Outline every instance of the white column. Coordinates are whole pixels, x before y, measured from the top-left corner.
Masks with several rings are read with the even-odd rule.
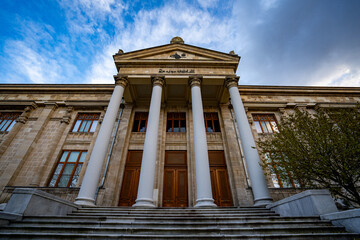
[[[127,77],[115,78],[115,87],[108,106],[96,140],[91,154],[90,158],[81,186],[78,196],[75,201],[75,204],[87,206],[95,206],[95,198],[96,190],[98,186],[102,168],[106,155],[113,128],[119,108],[123,94],[125,88],[128,83]]]
[[[195,207],[216,207],[212,194],[211,180],[210,173],[207,143],[205,127],[201,93],[200,84],[201,86],[201,78],[197,77],[194,77],[189,79],[189,84],[191,88],[192,106],[193,120],[194,142],[195,162],[196,174],[197,196],[196,203]]]
[[[158,77],[153,77],[152,80],[153,87],[147,125],[141,166],[139,184],[137,197],[136,202],[132,207],[155,207],[153,199],[153,194],[156,163],[157,152],[158,134],[160,112],[162,92],[162,89],[165,83],[164,78]]]
[[[246,114],[240,95],[238,88],[238,83],[239,77],[230,77],[226,79],[225,84],[229,90],[231,98],[231,102],[234,110],[241,141],[243,148],[247,166],[249,172],[254,200],[254,206],[264,206],[272,202],[272,198],[270,196],[265,176],[261,166],[260,165],[260,160],[259,156],[248,120]]]

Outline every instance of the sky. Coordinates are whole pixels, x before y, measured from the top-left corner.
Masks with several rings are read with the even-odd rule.
[[[154,1],[135,0],[129,1],[109,0],[0,0],[0,83],[72,84],[105,83],[114,83],[113,76],[116,70],[112,56],[120,49],[126,52],[167,44],[176,36],[183,37],[184,43],[227,53],[233,49],[241,58],[237,73],[240,77],[240,84],[245,85],[329,86],[345,86],[360,87],[360,0],[212,0]]]

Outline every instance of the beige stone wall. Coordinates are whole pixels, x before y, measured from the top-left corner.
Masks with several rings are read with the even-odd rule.
[[[31,90],[21,90],[3,91],[0,86],[0,111],[16,111],[26,115],[26,121],[17,123],[9,133],[0,133],[0,202],[7,202],[13,189],[20,186],[31,187],[38,187],[43,190],[72,201],[76,198],[96,138],[101,124],[98,124],[95,133],[72,133],[71,130],[78,113],[91,112],[98,112],[103,116],[113,89],[113,85],[101,85],[97,87],[72,87],[70,92],[66,90],[52,91],[48,92],[44,89],[31,92]],[[261,138],[263,134],[257,134],[252,118],[253,113],[267,113],[274,114],[277,121],[281,121],[282,115],[290,113],[297,107],[301,107],[315,112],[317,107],[342,107],[351,106],[360,101],[360,89],[353,89],[350,93],[340,89],[326,89],[326,94],[317,89],[303,88],[295,93],[279,86],[276,91],[260,88],[241,86],[240,91],[247,113],[250,125],[255,139]],[[196,184],[193,135],[193,123],[191,106],[190,102],[181,101],[176,104],[168,104],[164,102],[161,108],[154,192],[154,196],[157,206],[162,206],[165,151],[170,150],[187,150],[189,206],[194,206],[196,197]],[[236,134],[233,116],[228,103],[218,105],[211,103],[204,102],[204,111],[211,112],[218,112],[219,116],[221,129],[221,133],[207,133],[208,150],[224,150],[233,200],[235,206],[249,206],[253,204],[251,189],[248,184],[245,168],[238,139]],[[148,111],[149,105],[133,104],[126,103],[122,113],[119,130],[116,134],[114,147],[110,159],[104,185],[99,191],[97,202],[98,206],[117,206],[122,183],[126,158],[129,150],[142,150],[144,145],[145,133],[131,133],[135,111]],[[63,150],[87,150],[88,153],[76,188],[51,188],[46,186],[50,179]],[[166,133],[166,117],[168,112],[186,112],[186,133]],[[304,189],[276,189],[268,178],[270,193],[275,201],[302,191]],[[27,107],[31,109],[27,112],[23,111]]]
[[[112,86],[107,86],[102,88],[97,92],[92,89],[90,93],[87,89],[80,88],[75,90],[71,88],[73,92],[61,91],[54,92],[44,89],[31,91],[31,89],[21,88],[17,91],[11,86],[11,92],[7,93],[7,89],[0,88],[0,111],[15,112],[19,112],[26,115],[26,119],[23,123],[17,122],[9,133],[0,133],[0,202],[6,202],[10,195],[10,193],[14,187],[39,187],[43,190],[73,201],[77,194],[79,188],[48,188],[47,185],[61,155],[63,150],[86,150],[90,153],[99,128],[99,123],[95,133],[72,133],[71,131],[78,112],[96,112],[104,114],[104,109],[107,105],[112,92]],[[81,172],[80,181],[85,172],[88,159],[91,154],[87,154],[84,165]],[[25,113],[24,109],[28,106],[31,110]],[[29,88],[36,88],[37,85],[33,85]]]

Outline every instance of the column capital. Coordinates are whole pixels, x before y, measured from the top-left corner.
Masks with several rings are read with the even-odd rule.
[[[224,82],[225,85],[228,89],[232,87],[237,87],[238,85],[239,79],[240,77],[235,75],[233,76],[227,76],[225,80],[225,84]]]
[[[114,78],[116,87],[117,86],[122,86],[124,88],[129,84],[128,77],[124,75],[115,75]]]
[[[190,87],[197,86],[201,87],[200,86],[203,78],[201,75],[193,75],[195,76],[191,76],[190,75],[189,80],[188,82]]]
[[[157,86],[156,85],[163,87],[166,85],[165,82],[165,77],[163,76],[157,76],[153,75],[155,76],[151,76],[151,81],[153,86]]]

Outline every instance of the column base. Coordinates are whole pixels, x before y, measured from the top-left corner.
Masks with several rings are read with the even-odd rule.
[[[156,207],[153,202],[153,199],[146,199],[142,198],[144,199],[137,199],[135,204],[131,207],[148,208],[154,208]]]
[[[216,207],[218,206],[214,203],[214,199],[210,198],[203,198],[201,199],[197,199],[196,201],[196,205],[193,207],[200,208],[204,208],[202,207],[207,208],[205,207],[212,208]]]
[[[91,198],[81,197],[77,197],[79,198],[76,198],[74,203],[81,206],[86,206],[84,207],[88,206],[93,207],[91,206],[96,206],[95,204],[95,200]]]
[[[258,199],[254,200],[254,206],[259,207],[264,207],[269,204],[273,202],[271,198],[261,198],[263,199]]]

